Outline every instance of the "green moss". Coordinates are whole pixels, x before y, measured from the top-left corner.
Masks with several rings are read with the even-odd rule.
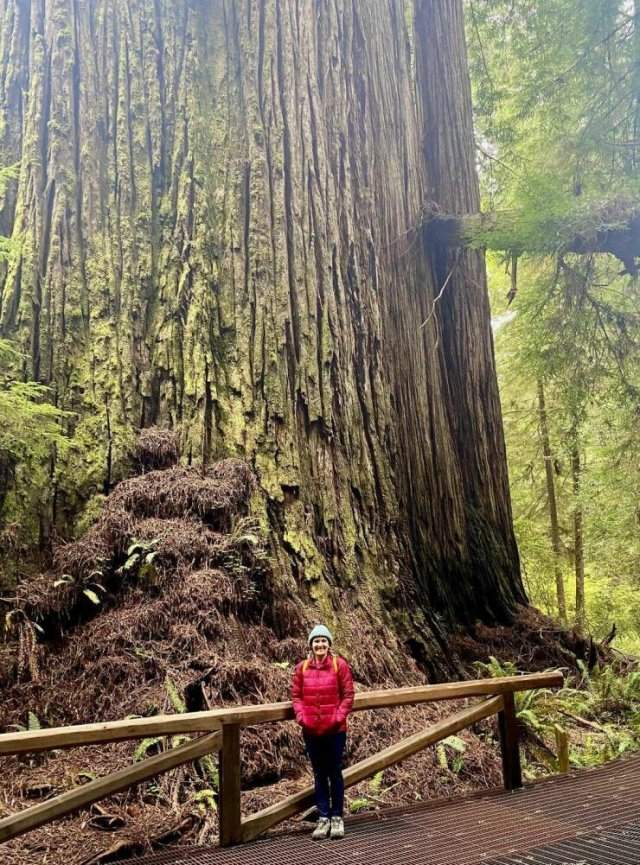
[[[310,524],[310,516],[303,502],[299,500],[288,504],[285,508],[285,528],[283,536],[284,542],[298,558],[302,565],[304,579],[309,583],[322,580],[325,573],[325,562],[312,539],[312,528]]]
[[[103,509],[106,498],[105,494],[97,493],[87,501],[75,524],[74,531],[74,537],[81,538],[98,519]]]

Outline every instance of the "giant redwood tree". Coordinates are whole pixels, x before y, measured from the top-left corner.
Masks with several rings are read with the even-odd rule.
[[[479,211],[461,0],[86,0],[0,0],[0,141],[2,165],[19,167],[3,192],[0,231],[14,239],[2,272],[0,335],[14,340],[24,355],[23,375],[50,385],[58,406],[69,412],[70,431],[90,436],[104,485],[111,484],[111,440],[123,430],[153,425],[179,428],[185,458],[198,465],[228,455],[246,458],[260,481],[254,509],[271,533],[275,567],[296,593],[313,598],[324,615],[358,604],[373,621],[395,610],[396,621],[430,656],[442,634],[441,623],[505,620],[524,598],[513,531],[482,254],[416,238],[414,230],[425,210],[467,214]],[[72,481],[60,469],[56,514],[63,514]]]

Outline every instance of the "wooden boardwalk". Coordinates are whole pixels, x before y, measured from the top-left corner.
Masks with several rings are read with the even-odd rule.
[[[347,835],[343,841],[312,842],[309,836],[310,826],[295,832],[272,835],[252,843],[230,848],[177,848],[130,861],[127,865],[310,865],[316,861],[326,865],[481,865],[638,865],[640,861],[640,757],[632,757],[597,768],[554,777],[513,792],[496,791],[455,800],[425,804],[346,819]]]

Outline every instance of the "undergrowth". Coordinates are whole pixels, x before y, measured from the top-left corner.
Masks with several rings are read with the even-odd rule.
[[[600,664],[590,671],[582,661],[578,661],[578,673],[568,673],[563,688],[557,691],[549,689],[536,689],[515,694],[516,710],[523,737],[523,775],[527,780],[552,772],[565,771],[571,768],[596,766],[634,750],[640,749],[640,670],[617,663]],[[476,670],[482,675],[493,677],[517,675],[518,670],[514,664],[491,657],[488,662],[475,663]]]

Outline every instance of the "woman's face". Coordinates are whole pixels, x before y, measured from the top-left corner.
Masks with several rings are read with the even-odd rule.
[[[316,637],[312,640],[311,647],[314,657],[319,660],[322,660],[328,653],[330,644],[326,637]]]

